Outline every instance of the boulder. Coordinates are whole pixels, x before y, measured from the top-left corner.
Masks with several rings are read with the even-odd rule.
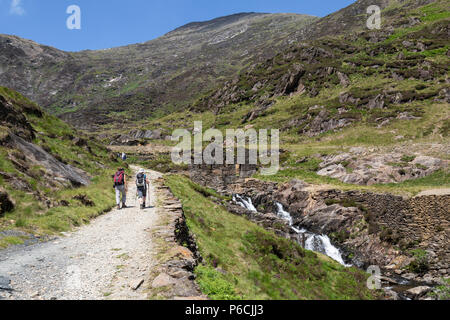
[[[81,147],[83,147],[88,145],[86,140],[82,138],[77,137],[72,141],[76,146]]]
[[[10,284],[11,282],[11,280],[10,279],[3,276],[0,276],[0,291],[4,290],[5,291],[11,291],[13,290]]]
[[[139,279],[135,279],[130,282],[130,286],[132,290],[136,291],[144,282],[144,279],[140,278]]]
[[[405,40],[405,41],[402,42],[402,45],[407,48],[414,46],[414,45],[415,44],[410,41]]]
[[[6,191],[0,189],[0,218],[3,214],[4,216],[4,213],[12,211],[14,208],[14,204],[10,199]]]
[[[431,291],[431,288],[427,286],[420,286],[408,290],[405,292],[409,297],[414,298],[419,298]]]
[[[337,129],[343,128],[349,125],[355,119],[345,119],[343,118],[339,119],[331,118],[329,112],[322,106],[313,106],[310,110],[318,109],[318,108],[322,109],[318,114],[302,131],[302,133],[308,135],[306,136],[312,137],[316,136],[322,133]]]
[[[367,104],[368,109],[380,109],[384,108],[385,104],[384,97],[381,93],[374,98],[369,101],[368,106]]]
[[[386,299],[391,300],[399,300],[399,296],[398,295],[394,290],[383,288],[384,294],[385,292]]]
[[[146,139],[157,140],[162,139],[162,132],[159,128],[155,130],[135,130],[131,131],[128,135],[122,135],[116,138],[115,140],[120,144],[128,144],[131,142],[136,141],[142,139]]]
[[[337,75],[342,86],[346,87],[350,85],[350,81],[347,75],[343,73],[338,71],[337,74]]]
[[[83,194],[81,194],[73,197],[74,200],[76,200],[80,201],[82,205],[89,207],[94,207],[95,205],[95,203],[91,200],[89,199],[87,195]]]
[[[26,141],[20,137],[13,134],[10,134],[11,140],[10,144],[21,151],[26,157],[29,162],[42,167],[46,169],[46,172],[56,180],[69,182],[74,186],[87,186],[90,182],[88,175],[83,171],[77,168],[64,164],[48,153],[40,147],[32,143]]]
[[[169,250],[169,255],[171,258],[190,259],[194,259],[193,254],[190,250],[186,248],[181,246],[178,246],[173,248]]]
[[[442,160],[427,156],[417,156],[412,163],[416,165],[417,164],[421,165],[428,168],[439,167],[442,165]]]
[[[305,70],[303,66],[298,64],[297,64],[295,65],[294,66],[294,70],[283,78],[282,82],[285,82],[285,85],[282,91],[283,94],[287,95],[298,90],[300,78],[305,74]]]
[[[18,136],[19,136],[28,141],[32,141],[35,137],[35,132],[31,125],[27,120],[24,114],[18,110],[2,96],[0,94],[0,125],[6,126],[9,130],[9,131]],[[7,135],[1,139],[6,140]]]
[[[158,288],[170,286],[174,285],[176,283],[176,279],[175,279],[167,274],[165,273],[161,273],[153,280],[152,285],[153,288]]]
[[[30,184],[27,181],[17,177],[14,175],[0,171],[0,177],[2,178],[9,183],[10,186],[16,190],[19,190],[28,192],[32,192],[32,188]]]
[[[157,140],[162,139],[162,131],[158,129],[156,130],[154,130],[149,138],[149,139],[153,139]]]
[[[339,165],[333,164],[317,172],[318,175],[323,176],[328,176],[333,178],[337,178],[337,179],[341,178],[347,174],[347,172],[345,168],[340,163]]]

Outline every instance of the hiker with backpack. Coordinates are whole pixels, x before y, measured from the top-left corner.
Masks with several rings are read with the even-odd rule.
[[[123,168],[119,168],[115,175],[114,176],[114,187],[116,194],[116,201],[118,210],[122,209],[120,205],[122,202],[122,208],[127,208],[126,203],[126,197],[127,185],[126,180],[125,171]]]
[[[145,209],[146,205],[147,192],[149,188],[149,181],[145,173],[144,169],[140,169],[137,174],[136,179],[137,194],[140,202],[140,208],[141,210]]]

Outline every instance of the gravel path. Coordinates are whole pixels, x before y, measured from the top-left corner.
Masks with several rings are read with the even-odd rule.
[[[136,189],[134,183],[130,183],[128,204],[130,208],[122,210],[115,210],[94,220],[90,224],[49,242],[36,244],[26,247],[12,248],[0,252],[0,278],[9,280],[12,291],[0,290],[0,299],[46,299],[71,300],[88,299],[92,300],[105,299],[124,299],[129,300],[146,298],[144,287],[141,283],[147,281],[152,267],[153,246],[149,230],[154,226],[158,218],[156,208],[152,207],[140,211],[138,201],[134,199]],[[154,186],[150,186],[151,206],[156,203]],[[153,179],[158,177],[158,173],[152,172],[149,176]],[[132,288],[140,285],[138,289]]]

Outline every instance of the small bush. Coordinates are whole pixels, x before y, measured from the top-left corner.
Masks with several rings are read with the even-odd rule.
[[[401,160],[401,161],[409,163],[410,162],[414,161],[416,157],[417,156],[412,155],[414,156],[408,156],[406,155],[402,157]]]
[[[236,294],[233,284],[228,281],[221,273],[211,267],[200,265],[195,270],[197,277],[197,281],[203,293],[207,294],[210,299],[217,300],[239,300],[242,298]]]
[[[380,235],[380,239],[383,241],[394,244],[398,243],[399,239],[399,238],[396,232],[389,228],[382,228],[381,234]]]
[[[419,274],[423,274],[427,272],[429,269],[429,263],[426,251],[425,251],[421,249],[415,249],[417,250],[412,250],[411,253],[414,257],[414,261],[410,263],[407,267],[408,270],[415,273]]]

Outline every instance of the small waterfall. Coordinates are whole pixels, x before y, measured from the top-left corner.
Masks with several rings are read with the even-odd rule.
[[[282,204],[276,203],[277,209],[278,207],[277,215],[281,218],[287,221],[293,230],[297,233],[303,236],[304,240],[304,244],[302,244],[306,249],[324,254],[343,265],[349,267],[350,265],[345,264],[339,249],[332,245],[330,240],[328,236],[324,235],[318,235],[308,231],[304,229],[300,230],[293,227],[293,219],[289,212],[285,211]]]
[[[233,201],[246,209],[253,212],[257,212],[257,210],[254,206],[252,202],[251,198],[247,197],[247,199],[245,199],[239,195],[233,195]]]
[[[339,249],[332,245],[330,240],[328,236],[324,235],[319,235],[308,231],[304,229],[298,229],[293,226],[293,219],[290,213],[284,210],[283,204],[276,203],[277,209],[277,215],[281,218],[288,222],[292,230],[298,234],[303,237],[303,243],[300,243],[305,249],[321,253],[326,255],[343,265],[348,267],[352,265],[345,264]],[[245,198],[237,194],[233,196],[233,201],[248,210],[253,212],[257,212],[257,210],[254,206],[250,197]]]
[[[305,245],[305,249],[317,252],[319,252],[328,256],[334,260],[345,266],[351,266],[345,263],[339,250],[339,249],[332,245],[330,240],[328,236],[324,235],[319,235],[307,232],[306,230],[303,230],[303,234],[304,234],[306,238]]]
[[[289,222],[289,226],[292,226],[293,224],[293,219],[290,214],[291,213],[286,212],[283,207],[280,203],[276,203],[277,208],[278,210],[277,212],[278,216],[285,220]]]

